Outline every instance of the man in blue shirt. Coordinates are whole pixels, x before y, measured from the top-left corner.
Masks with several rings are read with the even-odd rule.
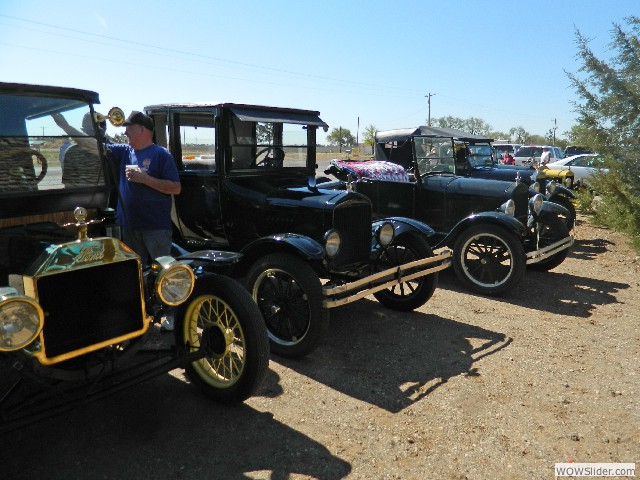
[[[120,201],[118,205],[118,221],[122,229],[123,241],[139,254],[144,266],[151,259],[170,254],[172,239],[171,207],[172,203],[171,196],[181,193],[181,186],[177,169],[172,156],[166,149],[153,143],[153,120],[143,112],[133,111],[123,124],[126,128],[125,133],[129,141],[129,145],[109,145],[113,158],[119,163],[120,177]]]

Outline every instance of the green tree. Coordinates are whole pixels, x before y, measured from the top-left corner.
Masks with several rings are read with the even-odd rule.
[[[509,136],[512,142],[518,144],[529,144],[530,142],[531,134],[526,131],[523,126],[520,126],[509,129]]]
[[[341,153],[343,146],[353,146],[356,141],[355,137],[352,135],[349,129],[342,127],[336,127],[338,128],[333,128],[326,138],[329,145],[339,146]]]
[[[432,125],[441,128],[451,128],[461,130],[468,133],[479,135],[488,135],[493,128],[483,120],[475,117],[464,119],[458,117],[448,116],[444,117],[436,118],[432,119]]]
[[[363,145],[368,146],[372,146],[370,147],[374,148],[375,142],[375,133],[377,129],[375,126],[370,124],[370,125],[366,127],[363,133]]]
[[[636,248],[640,248],[640,57],[640,17],[630,16],[625,19],[628,30],[623,29],[622,25],[614,23],[610,48],[614,55],[609,61],[598,58],[590,48],[588,39],[576,30],[577,55],[582,64],[578,73],[567,72],[580,100],[575,103],[579,123],[571,132],[571,139],[577,144],[587,146],[604,154],[609,160],[609,173],[596,176],[592,183],[602,200],[595,204],[595,219],[606,225],[624,231],[632,236]]]

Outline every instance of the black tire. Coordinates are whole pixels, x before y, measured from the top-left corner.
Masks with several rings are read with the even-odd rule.
[[[306,355],[315,349],[328,329],[329,321],[328,310],[322,306],[323,297],[320,279],[309,265],[297,257],[287,254],[269,254],[257,261],[250,269],[245,280],[248,291],[257,304],[265,321],[272,352],[282,356],[294,358]]]
[[[453,249],[453,267],[458,278],[467,289],[484,295],[495,296],[501,295],[514,289],[522,279],[526,269],[526,259],[522,243],[517,236],[498,226],[490,224],[473,226],[462,232],[456,240]]]
[[[564,220],[556,215],[546,215],[541,219],[540,226],[538,248],[543,248],[569,236],[569,230]],[[540,262],[528,265],[528,268],[535,271],[548,271],[562,264],[568,255],[569,249],[567,248]],[[536,238],[536,233],[533,232],[531,237]]]
[[[576,211],[574,204],[567,198],[559,195],[550,200],[552,202],[560,205],[566,208],[569,212],[569,216],[565,217],[564,215],[560,216],[560,217],[567,227],[568,231],[570,231],[575,227]]]
[[[387,308],[399,311],[411,311],[425,304],[432,296],[437,285],[438,273],[420,277],[414,280],[397,284],[389,288],[373,294],[376,299]],[[415,235],[406,234],[395,239],[390,246],[381,251],[375,265],[375,271],[381,271],[416,260],[433,256],[432,249],[424,239]]]
[[[257,390],[267,372],[269,357],[269,350],[266,329],[259,310],[246,290],[238,282],[226,277],[214,275],[198,279],[191,297],[176,310],[175,344],[189,352],[202,348],[206,352],[204,357],[185,366],[185,372],[188,379],[206,395],[215,400],[225,403],[236,403],[247,399]]]

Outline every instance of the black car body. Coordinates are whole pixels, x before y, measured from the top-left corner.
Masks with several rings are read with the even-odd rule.
[[[270,338],[272,351],[288,356],[304,355],[316,347],[328,324],[328,310],[371,294],[388,307],[403,310],[412,310],[424,304],[430,297],[436,285],[436,271],[448,267],[450,251],[434,256],[426,240],[434,232],[427,226],[410,219],[397,218],[373,222],[369,198],[357,193],[322,189],[315,184],[316,152],[316,130],[327,126],[315,111],[226,103],[198,104],[168,104],[148,106],[144,110],[154,119],[156,142],[169,148],[179,166],[182,193],[175,198],[176,242],[186,249],[212,248],[238,250],[243,256],[232,273],[243,281],[263,312]]]
[[[557,175],[548,175],[548,170],[545,166],[531,165],[525,166],[500,164],[494,151],[501,145],[492,145],[493,139],[485,136],[472,134],[456,129],[421,126],[417,128],[406,129],[405,133],[407,137],[415,135],[432,135],[452,138],[455,143],[455,152],[456,156],[455,173],[460,176],[509,181],[520,181],[530,187],[530,197],[538,193],[543,195],[544,199],[564,206],[569,212],[570,218],[565,219],[570,231],[574,224],[576,212],[572,202],[577,198],[571,190],[574,183],[574,176],[572,172],[557,172]],[[384,131],[379,133],[384,136]]]
[[[117,200],[116,181],[105,154],[107,145],[99,127],[103,119],[93,108],[100,101],[96,92],[60,87],[0,83],[0,431],[12,429],[93,398],[181,367],[185,368],[188,378],[206,394],[225,403],[244,400],[254,392],[267,372],[269,351],[266,330],[253,300],[235,281],[220,274],[239,261],[239,253],[203,251],[179,258],[160,257],[144,270],[139,256],[119,239],[112,208]],[[175,309],[175,335],[160,335],[160,320],[170,306]],[[79,134],[70,136],[53,119],[62,114]]]
[[[553,268],[563,261],[573,241],[566,226],[558,215],[567,211],[561,206],[544,200],[540,194],[530,198],[528,186],[521,182],[463,177],[456,175],[456,143],[451,136],[422,135],[414,132],[408,138],[405,131],[376,132],[376,160],[371,162],[334,161],[334,165],[326,171],[351,184],[350,180],[356,180],[350,187],[372,199],[374,216],[403,215],[429,223],[435,231],[436,247],[446,245],[454,249],[454,268],[460,279],[469,288],[483,294],[502,294],[515,288],[524,273],[525,265],[541,270]],[[386,170],[391,165],[401,165],[409,174],[392,176]],[[326,185],[340,187],[340,183]]]

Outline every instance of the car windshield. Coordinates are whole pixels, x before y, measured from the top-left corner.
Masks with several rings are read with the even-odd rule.
[[[517,150],[516,156],[521,157],[539,157],[542,153],[542,147],[519,147],[521,148]]]
[[[469,161],[472,166],[490,166],[494,163],[491,146],[487,145],[468,145],[469,155]]]
[[[81,187],[104,184],[104,176],[98,143],[94,130],[95,122],[91,119],[90,107],[88,103],[75,99],[28,95],[0,94],[0,194],[44,190]]]
[[[455,162],[453,142],[451,138],[443,137],[419,137],[417,136],[412,138],[416,162],[416,168],[421,176],[431,173],[455,173]]]

